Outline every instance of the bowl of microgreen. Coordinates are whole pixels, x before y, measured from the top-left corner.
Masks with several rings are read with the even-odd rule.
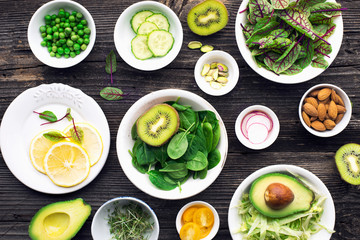
[[[318,4],[312,3],[306,4],[299,1],[289,4],[291,1],[275,1],[271,2],[265,1],[259,1],[260,7],[250,1],[246,0],[241,3],[236,19],[235,28],[236,41],[239,49],[243,57],[247,63],[253,70],[266,79],[276,82],[286,84],[293,84],[307,81],[321,74],[334,60],[339,51],[343,36],[343,23],[341,12],[344,8],[333,0]]]
[[[171,63],[176,57],[180,51],[183,39],[183,31],[181,23],[176,14],[167,6],[161,3],[150,1],[142,1],[134,4],[125,9],[118,19],[115,26],[114,33],[114,40],[116,49],[123,60],[130,66],[143,71],[151,71],[160,69]]]
[[[91,227],[91,233],[94,240],[113,239],[141,239],[158,240],[160,228],[157,217],[155,213],[148,204],[141,200],[133,197],[118,197],[108,201],[101,206],[94,215]]]
[[[231,200],[228,212],[228,225],[232,239],[237,240],[248,239],[248,235],[253,239],[269,239],[277,236],[282,239],[295,238],[293,239],[322,240],[329,240],[334,231],[332,230],[335,224],[335,209],[333,200],[330,193],[324,183],[315,175],[306,169],[292,165],[274,165],[262,168],[249,175],[239,186],[236,190]],[[291,203],[283,208],[271,209],[267,199],[275,191],[269,190],[272,182],[276,182],[278,187],[282,183],[285,187],[289,186],[290,190],[294,193],[294,197]],[[301,209],[293,210],[301,205]]]
[[[140,99],[132,105],[123,118],[118,130],[116,144],[118,159],[125,174],[132,183],[138,188],[151,196],[163,199],[183,199],[196,195],[211,185],[219,175],[222,170],[226,160],[228,148],[228,140],[225,126],[219,114],[211,104],[201,97],[188,91],[176,89],[167,89],[150,93]]]
[[[96,30],[95,23],[91,15],[85,7],[74,1],[66,0],[57,0],[48,2],[39,8],[34,14],[30,20],[27,33],[29,45],[36,58],[46,65],[57,68],[67,68],[76,65],[86,58],[91,51],[94,45],[96,36]]]

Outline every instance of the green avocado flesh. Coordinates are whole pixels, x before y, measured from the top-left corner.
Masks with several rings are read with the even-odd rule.
[[[259,212],[266,216],[273,218],[280,218],[284,217],[300,212],[306,211],[310,209],[312,202],[314,198],[314,193],[294,178],[290,176],[284,174],[276,173],[271,173],[262,176],[257,179],[253,182],[249,193],[249,197],[252,204]],[[266,203],[264,195],[268,186],[274,183],[280,183],[286,186],[293,192],[294,198],[292,202],[284,208],[277,210],[270,208]]]
[[[87,204],[80,198],[73,200],[69,201],[57,202],[50,204],[40,209],[33,217],[29,226],[29,236],[34,240],[65,240],[72,239],[82,227],[86,220],[89,216],[91,212],[91,206]]]

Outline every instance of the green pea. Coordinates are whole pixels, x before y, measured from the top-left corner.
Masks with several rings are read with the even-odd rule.
[[[50,56],[53,57],[55,57],[55,53],[54,52],[50,52]]]
[[[74,45],[74,50],[76,51],[80,49],[80,45],[76,43]]]
[[[66,18],[65,23],[70,23],[69,19],[67,19]]]
[[[56,18],[55,21],[55,23],[59,24],[61,22],[60,18]]]
[[[64,53],[66,54],[70,54],[70,49],[67,47],[64,48]]]
[[[71,22],[75,22],[75,18],[72,14],[70,17],[69,15],[69,21]]]
[[[84,40],[84,44],[88,45],[90,43],[90,39],[89,38],[85,38]]]
[[[83,36],[84,35],[84,31],[82,30],[80,30],[77,32],[79,36]]]
[[[66,35],[70,35],[72,31],[73,30],[69,27],[65,28],[65,33]]]
[[[70,56],[69,54],[64,54],[64,56],[67,60]]]
[[[47,40],[52,40],[53,38],[53,36],[49,34],[46,36]]]
[[[72,40],[68,39],[66,43],[66,44],[68,47],[72,47],[74,43],[73,42]]]
[[[87,25],[87,20],[84,19],[80,21],[81,24],[85,26]]]
[[[58,27],[57,26],[53,26],[52,29],[53,32],[57,32],[58,31]]]
[[[65,12],[65,18],[69,18],[70,14],[69,12]]]
[[[64,44],[60,46],[64,49],[68,47],[66,46],[68,45]]]
[[[52,47],[52,43],[51,42],[47,42],[47,47]]]
[[[73,30],[70,35],[71,36],[76,35],[76,34]]]
[[[67,44],[66,43],[66,39],[60,39],[59,41],[61,45]]]
[[[64,29],[60,27],[59,29],[59,33],[62,32],[64,32]]]
[[[52,49],[53,52],[57,52],[57,48],[58,50],[57,46],[53,46]]]
[[[42,33],[46,32],[46,27],[45,26],[41,26],[40,29],[41,34]]]
[[[56,58],[61,58],[61,55],[57,53],[56,54]]]
[[[74,48],[73,47],[69,47],[70,51],[73,52],[74,52]]]
[[[63,17],[60,19],[61,23],[63,23],[67,20],[65,19],[67,18]]]
[[[75,42],[77,41],[79,37],[77,35],[73,35],[72,37],[71,35],[71,40]]]
[[[69,28],[70,26],[70,24],[65,22],[64,24],[64,28]]]
[[[42,41],[41,44],[41,46],[45,47],[47,44],[47,42],[46,41]]]
[[[53,52],[52,51],[52,47],[51,46],[47,46],[49,47],[47,48],[49,53]]]
[[[53,37],[55,39],[59,39],[59,32],[54,32]]]
[[[66,11],[62,8],[59,9],[59,14],[60,12],[64,12]]]
[[[75,51],[76,55],[78,55],[82,52],[79,50],[77,50]]]
[[[46,38],[47,34],[48,33],[43,32],[45,33],[41,33],[41,37],[44,38]]]
[[[76,53],[74,52],[70,52],[70,57],[72,58],[76,57]]]
[[[55,26],[56,25],[55,21],[51,21],[50,26]]]
[[[88,29],[87,26],[84,30],[84,33],[88,35],[89,35],[91,31],[89,27]]]
[[[76,18],[80,19],[84,16],[80,13],[77,13],[76,16]]]
[[[90,38],[90,35],[89,34],[85,34],[84,37],[85,38]]]
[[[46,32],[48,33],[46,34],[52,34],[53,33],[52,28],[47,28]]]
[[[64,18],[65,16],[65,12],[60,10],[63,10],[61,9],[60,8],[58,16],[61,18]]]
[[[73,31],[76,32],[78,32],[79,31],[77,27],[75,27],[77,26],[73,27]]]
[[[76,26],[76,23],[75,22],[71,22],[70,25],[71,29],[72,28]]]
[[[81,23],[77,25],[77,29],[82,30],[84,29],[84,27]]]
[[[65,37],[65,33],[61,32],[59,34],[60,39],[64,39]]]
[[[87,47],[87,45],[86,44],[82,44],[81,46],[81,50],[85,51]]]
[[[76,11],[72,11],[71,15],[74,16],[76,16],[77,12]]]
[[[54,13],[51,17],[52,20],[55,20],[57,17],[56,13],[55,15]]]
[[[51,21],[51,16],[49,15],[47,15],[44,17],[45,21]]]
[[[79,38],[77,41],[78,44],[82,45],[84,43],[84,39],[83,38]]]
[[[60,28],[64,28],[64,24],[66,23],[62,22],[59,24]]]
[[[63,55],[64,51],[65,50],[61,47],[60,46],[57,50],[57,54],[58,53],[61,55]]]

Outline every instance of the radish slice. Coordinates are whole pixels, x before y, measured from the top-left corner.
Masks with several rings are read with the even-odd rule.
[[[256,113],[252,112],[248,114],[243,118],[243,119],[241,123],[241,129],[242,133],[244,136],[244,137],[248,139],[248,136],[246,128],[246,124],[249,118],[251,118],[251,117],[256,115]]]
[[[271,129],[271,122],[268,117],[267,117],[262,114],[257,114],[249,118],[246,124],[246,130],[248,131],[250,125],[252,125],[254,123],[259,123],[264,124],[267,128],[269,132]]]
[[[256,144],[260,144],[264,142],[267,138],[269,134],[268,128],[264,124],[260,123],[254,123],[250,125],[248,129],[248,138],[251,143]]]

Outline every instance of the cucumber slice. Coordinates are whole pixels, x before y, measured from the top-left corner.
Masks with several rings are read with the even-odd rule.
[[[154,56],[158,57],[165,56],[172,48],[174,41],[174,39],[171,33],[167,31],[163,30],[153,30],[148,36],[147,44],[149,48],[149,49],[153,54]]]
[[[149,49],[147,43],[148,38],[147,35],[138,35],[134,37],[131,42],[131,50],[135,57],[140,60],[143,60],[151,58],[153,55],[151,51]]]
[[[145,22],[145,19],[150,16],[154,14],[153,12],[148,10],[144,10],[144,11],[137,12],[132,18],[130,22],[132,28],[135,33],[137,33],[137,30],[142,23]]]
[[[147,35],[151,32],[155,30],[158,30],[159,29],[156,24],[149,22],[143,22],[139,27],[137,30],[137,34]]]
[[[160,29],[164,30],[169,31],[170,25],[168,20],[163,14],[159,13],[155,13],[148,17],[147,17],[145,21],[151,22],[157,25],[159,29]]]

